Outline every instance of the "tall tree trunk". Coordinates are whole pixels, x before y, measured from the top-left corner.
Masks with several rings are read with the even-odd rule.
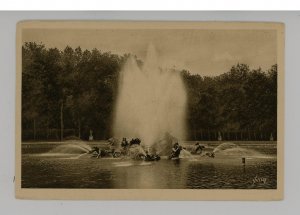
[[[33,135],[35,141],[36,139],[36,120],[34,117],[33,124]]]
[[[60,118],[61,130],[60,134],[61,132],[60,137],[61,141],[63,141],[64,135],[63,133],[64,131],[63,115],[63,101],[61,102],[60,113]]]
[[[202,129],[200,129],[200,136],[201,140],[203,140],[203,136]]]
[[[193,126],[193,130],[194,140],[198,140],[199,136],[199,132],[198,127],[194,121]]]
[[[251,136],[249,128],[248,130],[248,138],[249,142],[251,140]]]
[[[49,120],[47,116],[47,123],[46,134],[46,138],[48,141],[49,135]]]
[[[80,140],[81,136],[81,122],[79,118],[78,120],[78,137]]]

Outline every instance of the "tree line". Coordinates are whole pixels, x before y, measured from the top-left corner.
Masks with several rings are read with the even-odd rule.
[[[30,42],[23,44],[22,51],[22,140],[60,139],[61,140],[69,136],[76,136],[82,139],[87,139],[92,129],[94,139],[106,139],[112,136],[112,125],[113,113],[117,95],[119,72],[130,55],[126,54],[121,56],[107,52],[103,52],[97,49],[89,50],[83,50],[79,47],[74,49],[68,46],[62,50],[55,48],[47,48],[42,44]],[[220,135],[225,139],[261,140],[270,138],[271,133],[276,140],[277,118],[277,65],[273,65],[267,72],[260,69],[250,69],[246,64],[237,64],[221,75],[209,77],[191,74],[185,70],[179,71],[182,77],[188,93],[187,122],[189,139],[206,140],[215,140]],[[140,66],[144,63],[136,58]]]

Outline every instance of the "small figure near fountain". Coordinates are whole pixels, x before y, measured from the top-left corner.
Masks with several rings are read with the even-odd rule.
[[[160,156],[155,153],[151,155],[150,155],[148,151],[145,152],[146,154],[144,158],[145,161],[156,161],[160,160]]]
[[[128,154],[129,148],[129,143],[126,138],[123,138],[121,144],[121,155],[126,156]]]
[[[118,140],[114,138],[110,138],[108,141],[109,146],[109,150],[105,151],[109,154],[111,154],[112,157],[116,158],[121,156],[123,150],[120,147],[120,145]]]
[[[139,138],[136,138],[131,140],[129,145],[131,146],[134,145],[140,145],[141,141]]]
[[[127,148],[129,145],[129,144],[126,138],[123,138],[121,144],[122,149],[123,148]]]
[[[202,152],[205,147],[205,146],[199,144],[201,143],[197,142],[194,146],[191,152],[191,154],[202,154]]]
[[[89,139],[89,141],[93,141],[94,140],[93,135],[93,131],[92,130],[88,131],[90,132]]]
[[[116,149],[116,145],[115,141],[109,141],[109,145],[110,151],[112,154],[113,155]]]
[[[220,130],[218,133],[218,141],[222,141],[222,138]]]
[[[153,155],[151,155],[152,159],[156,161],[160,160],[160,156],[157,154],[156,153],[155,151]]]
[[[169,159],[179,159],[180,152],[184,149],[183,148],[181,145],[180,146],[178,142],[176,142],[173,147],[172,149],[171,156],[170,154]]]
[[[103,154],[101,149],[98,147],[94,147],[87,153],[92,154],[92,157],[96,157],[97,158],[101,157],[102,153]]]
[[[205,154],[206,156],[211,158],[215,158],[215,153],[213,152],[209,153],[209,152]]]

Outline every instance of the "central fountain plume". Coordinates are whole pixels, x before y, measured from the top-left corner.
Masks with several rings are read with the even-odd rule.
[[[185,138],[186,96],[186,91],[181,77],[178,71],[162,68],[159,62],[155,49],[153,45],[149,45],[146,58],[142,67],[138,67],[136,60],[130,56],[120,74],[119,81],[119,90],[116,108],[115,118],[113,130],[116,137],[120,138],[125,137],[130,138],[137,137],[141,139],[143,145],[147,147],[151,147],[160,140],[167,134],[174,136],[181,140]]]

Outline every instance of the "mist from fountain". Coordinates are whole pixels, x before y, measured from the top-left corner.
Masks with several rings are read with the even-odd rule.
[[[149,45],[146,58],[143,66],[138,66],[135,58],[131,57],[127,61],[119,76],[119,89],[115,112],[113,131],[115,137],[121,138],[125,137],[130,138],[137,137],[141,139],[143,145],[149,148],[162,138],[168,133],[176,137],[180,140],[185,139],[186,103],[186,91],[181,77],[178,71],[162,68],[159,62],[159,59],[153,45]]]
[[[267,156],[255,150],[242,147],[230,142],[225,142],[216,147],[213,151],[213,153],[216,153],[220,155],[226,156],[230,156],[234,157],[238,156],[257,157],[265,157]]]
[[[87,154],[91,149],[92,148],[88,145],[84,143],[80,142],[73,142],[75,143],[71,143],[60,145],[54,148],[48,152],[43,155],[48,155],[46,156],[54,155],[64,155],[73,154],[77,154],[79,155],[78,158],[85,154]]]

